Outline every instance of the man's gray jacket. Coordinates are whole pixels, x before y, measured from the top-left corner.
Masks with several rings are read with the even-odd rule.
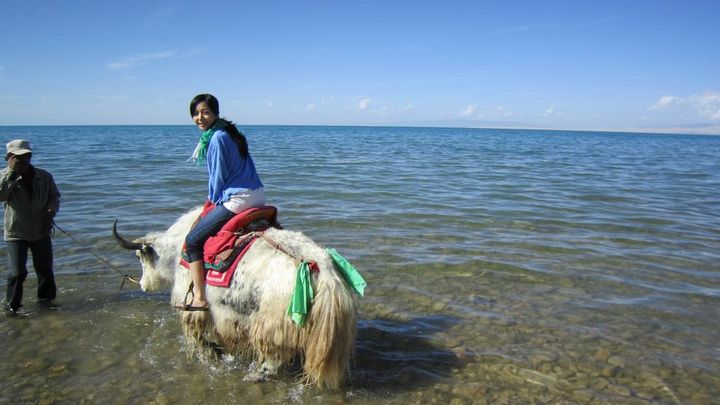
[[[60,199],[60,194],[51,174],[46,171],[33,166],[34,175],[32,186],[32,193],[28,190],[17,172],[7,168],[0,171],[0,201],[4,202],[4,237],[6,241],[22,240],[27,241],[36,241],[49,236],[49,219],[46,210],[51,209],[55,212],[59,211]]]

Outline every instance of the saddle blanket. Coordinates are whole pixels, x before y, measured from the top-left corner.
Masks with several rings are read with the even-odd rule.
[[[261,232],[271,227],[281,228],[277,221],[277,210],[273,205],[256,208],[251,208],[240,213],[231,218],[216,235],[211,236],[204,244],[203,253],[204,266],[206,270],[206,284],[221,287],[228,287],[241,259],[257,238],[256,232]],[[213,209],[214,205],[208,201],[193,226]],[[185,244],[183,245],[180,263],[184,268],[189,268]]]

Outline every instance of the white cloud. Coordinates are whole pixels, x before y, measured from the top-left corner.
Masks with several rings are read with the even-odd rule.
[[[647,108],[652,111],[674,109],[683,111],[687,113],[692,110],[697,117],[713,121],[720,121],[720,92],[714,91],[706,91],[700,94],[697,94],[684,97],[678,96],[663,96],[653,105]]]
[[[462,108],[458,113],[462,116],[469,116],[474,115],[477,110],[477,106],[475,105],[467,105],[466,107]]]
[[[707,91],[705,93],[695,96],[693,100],[694,106],[700,116],[714,121],[720,121],[720,93],[717,92]]]
[[[142,65],[149,61],[165,59],[176,56],[177,52],[175,51],[162,51],[164,52],[149,53],[131,56],[124,59],[112,62],[106,65],[108,69],[112,70],[116,70],[130,68],[135,66]]]
[[[505,106],[499,105],[492,109],[488,109],[482,113],[484,119],[491,119],[500,120],[509,118],[513,117],[514,113],[506,108]]]
[[[268,107],[272,107],[273,105],[273,103],[271,102],[266,102],[266,106]]]
[[[554,106],[550,106],[540,115],[543,117],[552,117],[556,115],[556,107]]]
[[[314,104],[308,104],[305,109],[307,110],[305,111],[315,111],[316,107],[316,105]]]
[[[677,103],[680,99],[679,97],[671,96],[664,96],[657,100],[659,101],[648,109],[653,110],[657,110],[669,107],[670,106],[675,103]]]
[[[366,110],[369,106],[372,101],[370,98],[362,98],[358,103],[357,108],[360,110]]]

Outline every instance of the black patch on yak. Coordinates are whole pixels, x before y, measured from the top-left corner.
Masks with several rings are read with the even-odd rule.
[[[259,310],[260,295],[258,289],[254,287],[247,296],[247,299],[240,302],[239,312],[244,315],[249,315]]]
[[[235,304],[235,302],[231,303],[223,299],[220,303],[224,305],[230,306],[237,310],[241,315],[248,316],[255,312],[259,311],[260,294],[257,288],[254,288],[248,291],[248,293],[243,295],[243,299]]]

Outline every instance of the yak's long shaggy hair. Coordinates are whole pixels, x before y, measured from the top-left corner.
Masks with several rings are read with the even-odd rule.
[[[257,240],[242,259],[229,288],[207,286],[207,297],[210,304],[210,313],[183,313],[181,318],[185,335],[198,341],[211,333],[215,334],[226,349],[241,352],[263,362],[271,369],[299,358],[302,362],[305,381],[323,387],[338,389],[348,374],[356,334],[357,316],[355,299],[338,273],[331,259],[324,250],[303,234],[285,230],[269,229],[266,234],[294,256],[279,251],[262,239]],[[179,265],[181,248],[188,230],[201,209],[194,209],[181,217],[166,232],[150,234],[138,241],[153,248],[136,251],[143,265],[142,289],[150,291],[172,286],[172,305],[183,304],[190,282],[189,271]],[[296,281],[297,258],[317,261],[320,271],[312,274],[312,285],[316,294],[305,324],[302,328],[294,324],[286,312]]]

